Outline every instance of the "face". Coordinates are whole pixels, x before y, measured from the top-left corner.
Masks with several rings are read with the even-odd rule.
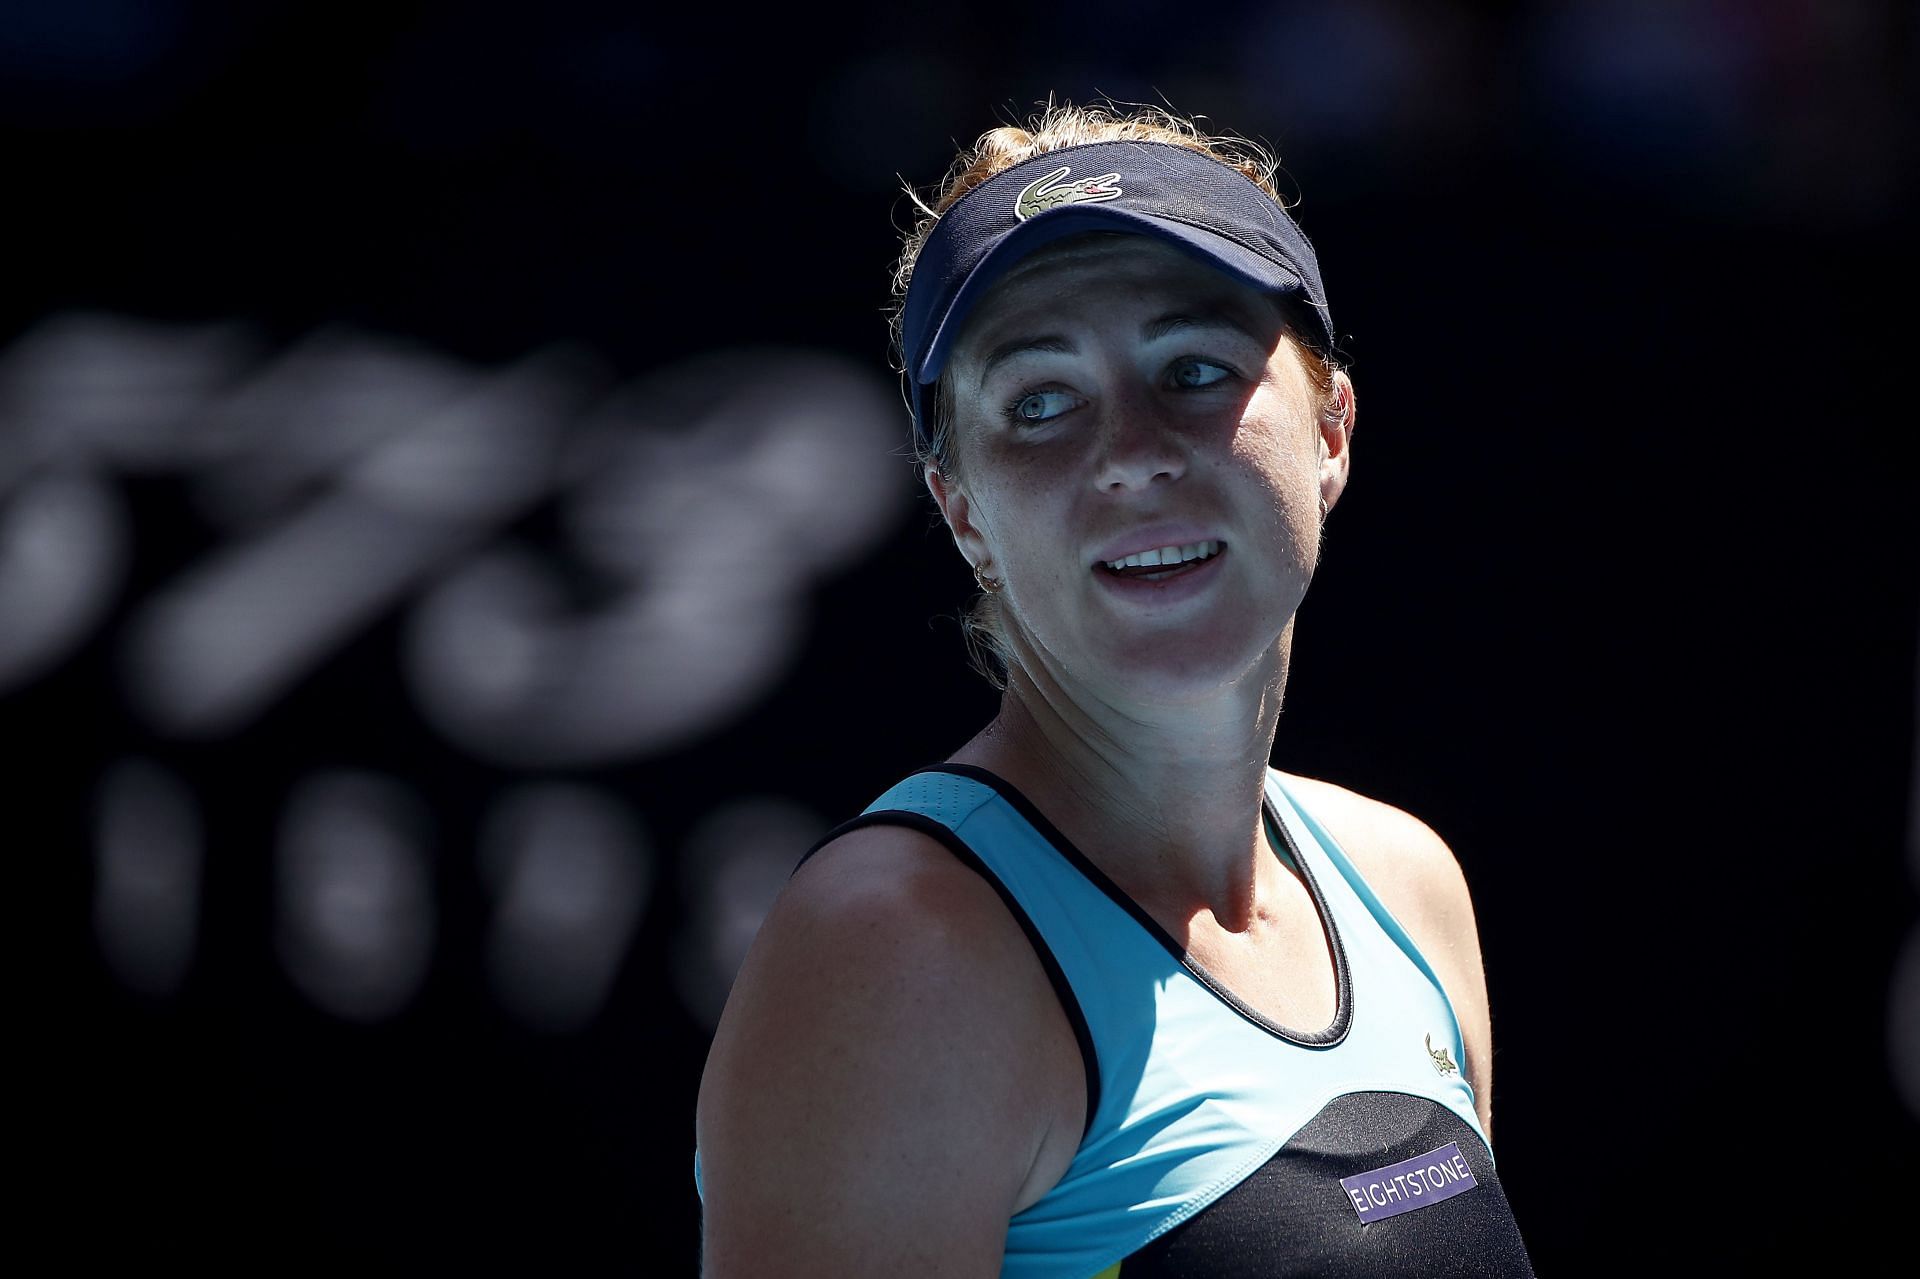
[[[1351,417],[1328,423],[1306,365],[1269,298],[1166,244],[1137,235],[1097,235],[1066,241],[1021,263],[973,311],[948,363],[958,464],[950,483],[929,467],[926,478],[965,558],[1000,579],[1021,665],[1042,664],[1056,683],[1102,689],[1117,701],[1182,702],[1219,694],[1223,686],[1284,668],[1284,643],[1317,557],[1321,502],[1331,506],[1345,485]]]

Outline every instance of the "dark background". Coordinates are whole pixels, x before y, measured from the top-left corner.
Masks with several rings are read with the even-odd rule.
[[[1301,625],[1274,761],[1407,807],[1450,841],[1476,895],[1494,1017],[1501,1174],[1542,1273],[1609,1273],[1654,1258],[1832,1261],[1895,1237],[1920,1178],[1915,801],[1916,485],[1909,460],[1916,21],[1900,3],[1091,5],[919,16],[878,4],[750,17],[730,7],[223,4],[190,0],[71,0],[10,8],[0,22],[11,257],[0,374],[0,674],[14,864],[28,869],[35,1052],[51,1078],[45,1185],[83,1254],[275,1266],[351,1258],[691,1273],[697,1257],[692,1110],[721,973],[782,864],[905,772],[953,751],[993,712],[951,620],[971,585],[902,462],[868,470],[754,431],[775,399],[886,428],[843,443],[899,451],[882,315],[905,178],[931,183],[959,144],[1047,97],[1159,102],[1273,143],[1321,259],[1359,395],[1355,472]],[[464,728],[422,699],[441,587],[506,548],[553,587],[542,617],[593,625],[683,574],[766,605],[769,672],[734,699],[664,727],[643,708],[609,742],[540,737],[526,717]],[[348,462],[289,463],[322,437],[363,458],[385,437],[327,377],[232,407],[321,339],[479,389],[454,433],[527,361],[557,361],[517,452],[484,446],[485,477],[558,474],[468,520],[458,471],[435,470],[358,524],[369,545],[208,613],[227,654],[187,681],[145,639],[178,594],[342,496]],[[274,617],[454,525],[464,530],[245,709],[196,717],[190,692],[243,666]],[[533,791],[615,832],[525,922],[489,853],[498,805]],[[302,951],[301,842],[322,813],[359,814],[401,850],[326,880],[334,950]],[[572,922],[601,938],[605,985],[516,964]],[[800,513],[773,549],[718,570],[697,555],[784,502]],[[581,493],[617,470],[639,496],[583,535]],[[92,592],[57,634],[28,624],[76,581]],[[853,506],[836,551],[807,550],[809,521]],[[766,463],[739,489],[711,462],[734,449]],[[668,692],[687,676],[666,660],[634,673]],[[363,922],[380,969],[343,959]]]

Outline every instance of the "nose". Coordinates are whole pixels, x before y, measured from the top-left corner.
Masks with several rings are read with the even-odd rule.
[[[1102,425],[1102,447],[1096,472],[1098,485],[1103,491],[1114,492],[1143,488],[1157,482],[1173,480],[1184,474],[1187,464],[1186,444],[1176,425],[1166,419],[1145,396],[1130,396],[1112,405]]]

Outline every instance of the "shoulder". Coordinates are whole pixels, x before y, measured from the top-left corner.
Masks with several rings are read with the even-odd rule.
[[[1459,1021],[1466,1061],[1465,1070],[1474,1092],[1483,1129],[1491,1140],[1491,1028],[1483,962],[1476,917],[1465,877],[1453,851],[1426,823],[1403,810],[1329,782],[1283,773],[1281,778],[1307,811],[1331,834],[1434,970]]]
[[[882,823],[853,829],[824,844],[791,878],[764,923],[729,1001],[747,1007],[762,987],[801,987],[782,994],[844,1006],[851,996],[873,1005],[862,1011],[909,1019],[931,1015],[930,995],[940,998],[939,1010],[949,1021],[979,1007],[1004,1009],[1005,1000],[1029,985],[1038,961],[998,887],[935,836],[905,825]],[[804,958],[800,968],[779,966],[782,958]],[[814,979],[837,976],[832,986]]]
[[[997,1273],[1007,1225],[1045,1150],[1058,1147],[1063,1116],[1056,1056],[1035,1049],[1056,1042],[1064,1017],[1036,955],[995,888],[933,837],[896,825],[857,828],[829,842],[797,871],[765,921],[738,976],[710,1052],[696,1115],[703,1174],[709,1274],[731,1274],[778,1254],[799,1274],[925,1270],[930,1273]]]
[[[1326,781],[1290,774],[1281,774],[1288,788],[1332,835],[1391,911],[1411,930],[1418,919],[1446,929],[1473,928],[1471,902],[1464,874],[1452,849],[1426,822],[1399,808]]]

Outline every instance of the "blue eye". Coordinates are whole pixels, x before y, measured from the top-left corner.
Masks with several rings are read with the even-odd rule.
[[[1188,357],[1177,361],[1171,370],[1170,379],[1175,387],[1183,389],[1196,389],[1212,385],[1234,375],[1232,371],[1221,365],[1195,358]]]
[[[1007,417],[1016,424],[1038,424],[1046,422],[1076,406],[1078,398],[1067,392],[1056,390],[1042,390],[1025,393],[1014,400],[1007,406]]]

